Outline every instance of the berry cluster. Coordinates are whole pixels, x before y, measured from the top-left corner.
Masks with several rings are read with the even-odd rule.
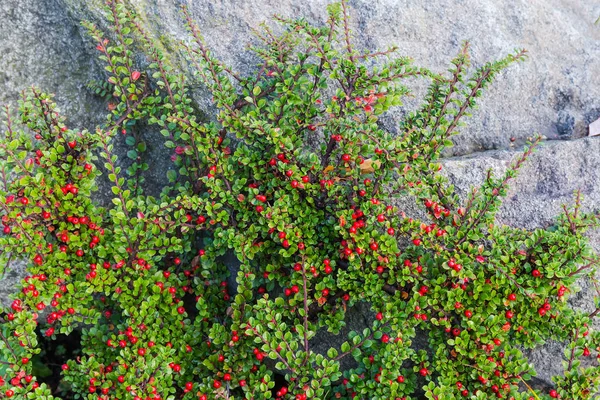
[[[49,96],[35,89],[25,93],[16,116],[7,107],[0,147],[1,266],[20,258],[28,263],[28,273],[10,307],[0,314],[0,398],[67,398],[151,400],[170,399],[437,399],[591,399],[600,387],[600,334],[592,328],[600,308],[590,313],[572,309],[566,300],[577,291],[577,279],[593,279],[599,258],[590,247],[584,232],[598,225],[598,216],[581,211],[581,194],[552,227],[530,231],[495,224],[495,214],[509,182],[540,140],[536,138],[501,178],[489,174],[481,186],[463,200],[440,173],[439,156],[495,75],[526,56],[523,50],[472,70],[466,43],[445,75],[414,66],[409,58],[395,56],[396,49],[366,54],[353,48],[346,0],[329,6],[327,23],[319,27],[303,19],[276,18],[282,33],[267,27],[256,35],[263,45],[254,48],[262,63],[254,76],[242,77],[213,57],[187,10],[183,10],[191,41],[179,44],[198,80],[211,92],[218,112],[214,122],[201,121],[188,91],[190,76],[174,68],[156,42],[122,0],[107,0],[106,18],[112,29],[107,35],[90,23],[85,23],[108,74],[101,90],[109,96],[107,124],[93,132],[70,129]],[[554,387],[533,390],[528,384],[535,371],[522,351],[549,340],[565,342],[564,375],[554,377]],[[146,195],[147,150],[144,134],[149,125],[161,131],[175,167],[167,172],[169,182],[156,197]],[[421,107],[407,114],[394,136],[382,129],[377,120],[410,93],[405,81],[419,78],[431,84]],[[57,368],[60,382],[45,381],[38,373],[48,343],[66,336],[81,337],[79,353]],[[367,304],[374,313],[363,330],[349,332],[346,342],[318,353],[314,347],[320,331],[339,334],[356,305]],[[103,172],[111,185],[112,200],[104,207],[92,195]],[[129,149],[122,160],[114,154],[114,140],[122,137]],[[150,63],[143,68],[135,63],[134,47],[143,50]],[[411,215],[403,200],[417,203],[427,217]]]

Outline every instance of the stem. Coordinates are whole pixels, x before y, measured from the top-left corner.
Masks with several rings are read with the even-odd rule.
[[[345,357],[349,354],[351,354],[353,350],[360,347],[366,340],[370,340],[373,336],[375,332],[372,332],[357,344],[353,346],[346,352],[341,354],[334,358],[335,361],[339,361]],[[382,328],[390,324],[387,322],[381,325]]]
[[[18,361],[18,358],[14,350],[10,344],[5,336],[3,334],[1,329],[0,332],[0,339],[2,339],[5,344],[7,349],[9,349],[15,359],[15,361]]]
[[[116,9],[116,1],[112,0],[110,4],[111,11],[113,15],[114,23],[115,30],[119,39],[121,43],[122,51],[121,53],[124,61],[123,63],[128,72],[130,77],[132,72],[130,66],[131,62],[128,53],[125,42],[123,38],[122,29],[119,19],[118,13]]]
[[[309,353],[308,330],[308,294],[306,272],[305,257],[303,253],[301,262],[302,268],[303,290],[303,304],[304,310],[303,323],[304,331],[303,333],[304,339],[305,359],[302,365],[305,366],[309,359]]]
[[[280,352],[275,351],[279,360],[293,373],[295,374],[296,370],[290,366],[286,359],[282,357],[279,353]],[[256,329],[257,328],[252,329],[255,335],[260,338],[263,343],[270,347],[269,343],[268,342]],[[288,348],[289,350],[289,345]]]
[[[477,226],[483,217],[487,212],[491,206],[496,197],[498,197],[500,190],[506,187],[511,177],[508,173],[498,187],[493,188],[491,197],[486,203],[484,207],[471,223],[470,223],[465,232],[469,232]],[[516,163],[513,164],[509,170],[509,172],[518,170],[522,164],[529,156],[532,152],[534,147],[541,141],[541,137],[539,135],[531,145],[523,154]],[[455,247],[459,246],[466,240],[468,236],[466,235],[458,241]],[[497,190],[497,194],[493,193]]]
[[[568,275],[570,277],[574,276],[581,272],[582,271],[591,267],[597,265],[600,260],[592,260],[591,262],[578,268],[578,269]]]
[[[114,123],[106,130],[109,132],[118,127],[128,118],[129,114],[137,109],[137,108],[148,95],[149,94],[148,89],[148,84],[147,77],[145,77],[144,86],[144,90],[140,98],[132,105],[128,107],[123,115]]]
[[[23,226],[19,221],[18,219],[14,219],[13,221],[18,225],[22,232],[26,236],[30,243],[34,243],[34,241],[30,235],[27,232]],[[7,215],[11,213],[9,211],[5,204],[1,203],[0,204],[5,211]]]
[[[347,4],[347,0],[342,0],[341,5],[342,5],[343,13],[344,32],[345,36],[346,48],[350,58],[350,60],[353,64],[355,62],[355,58],[352,49],[350,38],[350,33],[348,15]]]
[[[569,356],[567,371],[570,371],[572,367],[572,365],[575,355],[575,347],[573,344],[571,351],[570,358]],[[579,332],[579,327],[577,327],[574,336],[574,340],[578,340],[577,339]]]
[[[456,69],[453,74],[453,78],[448,89],[448,93],[445,97],[444,102],[435,123],[431,130],[432,134],[434,135],[440,124],[447,108],[450,103],[450,98],[455,92],[456,85],[459,81],[462,70],[465,63],[463,59],[463,61],[456,65]],[[464,55],[466,55],[468,50],[469,45],[467,41],[460,52]],[[471,91],[472,94],[476,93],[476,91]]]

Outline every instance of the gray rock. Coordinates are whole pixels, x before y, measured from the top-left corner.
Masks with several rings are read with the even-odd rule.
[[[106,108],[86,89],[86,84],[92,79],[97,79],[100,71],[96,66],[90,47],[85,45],[79,33],[79,22],[70,18],[61,0],[19,0],[0,2],[0,61],[2,65],[0,72],[0,105],[10,104],[15,105],[20,96],[20,92],[34,85],[49,93],[56,93],[56,100],[60,106],[63,115],[67,116],[71,126],[79,128],[92,128],[103,118]]]
[[[12,260],[6,270],[0,281],[0,308],[10,306],[11,302],[11,295],[15,293],[19,288],[22,279],[26,273],[26,263],[18,260]]]
[[[400,54],[412,56],[417,64],[441,72],[445,71],[463,40],[470,40],[474,67],[503,56],[519,46],[529,50],[530,61],[512,67],[493,84],[480,102],[481,108],[468,123],[464,131],[468,133],[456,139],[456,146],[448,155],[466,154],[484,150],[509,148],[511,136],[520,145],[536,131],[552,139],[567,139],[586,136],[588,124],[600,117],[600,66],[597,55],[600,48],[600,27],[593,24],[600,12],[600,5],[593,6],[586,0],[554,0],[543,2],[533,2],[526,0],[487,0],[475,2],[462,0],[434,0],[423,2],[404,0],[387,0],[379,1],[351,0],[350,7],[353,39],[359,49],[372,50],[398,45]],[[290,17],[303,17],[313,22],[322,22],[326,19],[325,8],[329,1],[317,0],[307,2],[262,0],[185,1],[165,2],[154,0],[131,0],[146,25],[170,49],[171,38],[188,39],[177,4],[186,5],[202,30],[205,40],[216,56],[236,70],[246,74],[254,70],[257,60],[244,46],[254,42],[250,31],[274,14]],[[74,18],[99,19],[98,0],[64,0]],[[399,111],[394,115],[392,127],[403,114]],[[206,96],[201,102],[205,109],[208,104]],[[422,93],[422,86],[414,85],[418,93]]]
[[[522,166],[516,178],[510,181],[507,195],[498,214],[499,223],[531,229],[549,225],[562,210],[562,204],[572,204],[575,190],[580,189],[583,195],[583,208],[587,211],[596,211],[600,210],[600,140],[592,137],[569,141],[547,141],[542,143]],[[458,193],[466,195],[472,186],[479,186],[483,181],[489,168],[498,176],[505,172],[513,160],[519,156],[520,152],[505,150],[501,151],[490,151],[469,156],[447,158],[442,161],[444,173],[457,188]]]

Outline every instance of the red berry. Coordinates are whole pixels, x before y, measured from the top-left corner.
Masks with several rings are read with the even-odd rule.
[[[511,310],[507,310],[505,314],[506,318],[510,319],[513,318],[514,314]]]
[[[541,276],[541,272],[537,269],[534,269],[532,272],[532,276],[536,278],[540,277]]]
[[[508,298],[509,301],[515,301],[516,299],[516,295],[514,293],[510,293],[512,294],[509,294],[507,298]]]
[[[545,315],[547,311],[542,307],[538,309],[538,313],[540,316],[544,316]]]
[[[554,398],[558,398],[558,392],[556,390],[552,389],[549,393],[550,397]]]
[[[217,389],[221,387],[222,385],[222,383],[218,380],[214,380],[213,385],[214,388]]]

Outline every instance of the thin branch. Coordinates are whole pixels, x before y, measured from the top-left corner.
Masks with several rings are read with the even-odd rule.
[[[347,4],[347,0],[342,0],[341,5],[342,3],[343,14],[344,32],[345,36],[346,48],[350,58],[350,61],[354,63],[355,59],[352,48],[350,37],[349,20],[348,15]]]
[[[301,264],[302,269],[303,289],[303,305],[304,309],[303,322],[304,331],[303,333],[304,339],[305,359],[302,365],[306,365],[309,359],[309,352],[308,329],[308,293],[306,272],[305,257],[303,253]]]
[[[575,357],[575,347],[577,347],[573,344],[571,351],[570,358],[569,356],[567,371],[569,371],[571,370],[573,361]],[[579,327],[577,327],[574,336],[574,340],[577,340],[579,333]]]

